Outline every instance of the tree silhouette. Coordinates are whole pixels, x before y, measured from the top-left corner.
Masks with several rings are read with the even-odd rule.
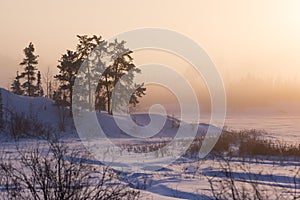
[[[36,94],[37,88],[34,82],[36,79],[35,74],[36,76],[36,70],[37,70],[36,66],[38,63],[37,57],[39,56],[34,54],[35,49],[33,44],[30,41],[30,44],[24,50],[25,57],[21,63],[19,64],[22,66],[24,66],[24,70],[19,77],[20,78],[22,78],[26,80],[21,86],[24,90],[24,95],[29,96],[35,96]]]
[[[24,93],[23,89],[22,91],[20,80],[19,81],[20,77],[18,71],[17,72],[17,76],[16,76],[14,81],[13,82],[11,86],[11,89],[13,93],[19,95],[23,95]]]
[[[41,85],[42,85],[41,80],[41,73],[42,72],[38,71],[37,76],[37,81],[36,90],[37,88],[36,92],[36,96],[43,96],[44,94],[44,93],[43,89]]]
[[[128,92],[130,87],[136,88],[134,92],[131,96],[129,103],[135,106],[139,102],[137,97],[141,97],[145,94],[146,88],[142,85],[133,85],[133,79],[136,73],[141,73],[140,69],[135,66],[133,62],[133,59],[131,55],[133,51],[131,51],[125,47],[125,41],[118,42],[116,39],[114,42],[110,43],[108,49],[111,49],[109,53],[112,55],[113,60],[113,64],[108,67],[101,77],[100,84],[102,84],[102,90],[105,90],[105,94],[107,101],[107,110],[109,114],[113,114],[112,106],[117,106],[117,103],[122,104],[126,104],[126,102],[121,102],[122,100],[118,98],[118,102],[112,102],[112,93],[117,83],[120,82],[120,87],[122,87],[122,91],[117,92]],[[123,77],[126,77],[121,80],[119,80]]]
[[[131,57],[132,51],[126,48],[125,47],[125,41],[118,42],[117,40],[108,44],[107,42],[101,39],[101,36],[96,36],[94,35],[90,37],[86,35],[80,36],[78,35],[79,42],[76,47],[76,51],[72,51],[68,50],[66,54],[63,55],[58,66],[59,74],[54,77],[61,83],[56,94],[56,104],[67,106],[72,110],[73,96],[72,90],[74,85],[75,77],[80,84],[77,89],[80,95],[76,95],[76,103],[79,103],[81,108],[91,111],[93,107],[99,111],[106,109],[110,115],[112,112],[112,91],[121,78],[126,75],[126,79],[122,80],[122,87],[125,93],[128,86],[136,88],[135,92],[132,95],[129,103],[135,106],[138,102],[138,98],[144,96],[146,88],[141,85],[133,85],[133,78],[136,73],[140,73],[140,69],[135,66]],[[105,65],[105,61],[101,60],[104,57],[110,57],[113,63],[104,70]],[[84,66],[81,69],[80,66]]]
[[[68,49],[66,54],[62,55],[62,57],[59,61],[60,64],[56,67],[59,69],[59,74],[55,75],[54,78],[56,78],[60,83],[58,90],[55,94],[55,100],[56,104],[70,107],[70,113],[71,115],[72,105],[72,87],[73,87],[76,74],[80,66],[81,62],[82,61],[78,59],[78,53],[70,50],[69,51]]]

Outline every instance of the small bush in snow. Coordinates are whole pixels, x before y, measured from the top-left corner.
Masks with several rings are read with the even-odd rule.
[[[108,167],[94,164],[89,164],[90,159],[86,153],[79,150],[71,150],[60,143],[55,142],[50,144],[45,148],[36,147],[29,150],[19,148],[19,155],[14,159],[6,161],[2,160],[0,164],[0,184],[2,189],[1,199],[47,199],[51,200],[64,199],[76,200],[81,199],[92,199],[96,200],[107,199],[137,199],[140,193],[127,187],[128,186],[118,180],[118,174]]]

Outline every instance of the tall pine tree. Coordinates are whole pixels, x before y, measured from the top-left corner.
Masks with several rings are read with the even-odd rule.
[[[118,103],[118,106],[125,105],[129,103],[134,106],[139,102],[137,97],[141,97],[145,94],[146,88],[142,85],[134,85],[133,80],[136,73],[142,72],[134,65],[132,55],[131,57],[132,52],[125,47],[125,41],[118,42],[116,39],[115,41],[110,43],[107,48],[109,51],[109,53],[114,60],[112,65],[108,67],[101,77],[100,82],[101,86],[97,88],[104,91],[106,99],[107,110],[109,114],[113,114],[112,106],[116,107]],[[127,77],[122,79],[119,86],[122,87],[122,91],[117,92],[128,92],[132,87],[136,88],[131,97],[129,102],[120,102],[123,100],[118,98],[118,102],[112,102],[112,93],[115,88],[116,84],[119,82],[122,77]]]
[[[84,87],[81,93],[82,93],[82,99],[86,99],[81,102],[81,105],[85,107],[90,110],[92,110],[93,105],[95,105],[95,94],[92,94],[92,91],[96,90],[98,84],[99,78],[97,78],[99,74],[98,75],[98,71],[96,68],[93,58],[89,57],[90,53],[99,45],[103,46],[107,43],[101,39],[103,37],[94,35],[90,37],[86,35],[81,36],[77,35],[79,42],[76,49],[79,56],[79,61],[80,61],[82,65],[84,61],[84,68],[81,70],[85,69],[84,73],[80,74],[78,74],[77,78],[82,82],[82,86]]]
[[[36,66],[38,63],[37,57],[39,56],[34,54],[35,49],[33,44],[30,41],[30,44],[24,50],[25,57],[21,63],[19,64],[24,67],[24,72],[21,73],[20,78],[26,79],[25,80],[25,82],[20,86],[22,87],[24,91],[24,95],[29,96],[36,96],[37,87],[36,86],[34,83],[36,79],[36,70],[37,70]]]
[[[69,50],[68,49],[66,54],[62,55],[62,57],[59,61],[60,64],[56,67],[59,69],[59,74],[54,76],[59,82],[60,84],[57,91],[55,92],[54,99],[56,104],[59,105],[66,106],[70,107],[70,112],[72,109],[72,87],[73,87],[76,74],[81,64],[81,60],[78,60],[78,53]]]

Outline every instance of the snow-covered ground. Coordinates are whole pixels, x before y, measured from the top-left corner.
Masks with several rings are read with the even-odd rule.
[[[147,171],[131,172],[121,172],[120,180],[135,189],[141,191],[141,195],[140,199],[208,199],[213,198],[213,196],[209,181],[212,180],[214,184],[218,184],[222,180],[228,179],[225,168],[227,165],[226,160],[209,157],[205,159],[197,160],[183,157],[179,159],[167,166],[159,170],[151,172]],[[292,159],[278,162],[276,158],[268,159],[254,159],[228,158],[232,175],[236,182],[237,187],[243,188],[247,188],[252,192],[251,183],[255,183],[259,189],[271,199],[276,199],[277,195],[282,197],[279,199],[290,199],[295,192],[300,196],[300,181],[299,170],[300,162]],[[17,153],[16,147],[14,142],[2,142],[2,157],[10,158],[15,156]],[[69,136],[63,139],[64,144],[72,148],[84,148],[79,138]],[[36,146],[37,142],[36,140],[23,139],[18,142],[19,147],[26,149]],[[86,162],[92,165],[103,165],[96,158],[86,159]],[[41,148],[48,143],[43,141],[39,141],[39,147]]]
[[[299,170],[300,162],[296,161],[291,158],[284,160],[279,160],[275,157],[267,159],[255,158],[251,159],[241,158],[228,158],[223,159],[209,156],[204,159],[199,159],[184,157],[180,158],[158,170],[150,172],[141,170],[133,172],[120,171],[120,175],[119,179],[133,188],[141,191],[141,199],[208,199],[213,198],[211,184],[214,184],[215,193],[221,192],[220,183],[226,184],[226,180],[230,180],[230,176],[237,185],[238,190],[244,190],[253,191],[253,183],[260,191],[271,199],[275,199],[277,194],[282,199],[286,199],[288,195],[294,194],[299,195],[300,186],[300,181]],[[61,137],[61,141],[70,148],[85,149],[81,139],[77,133],[72,119],[68,115],[68,110],[62,113],[62,110],[53,105],[54,101],[44,98],[33,98],[17,96],[5,90],[1,89],[3,101],[2,102],[5,108],[4,117],[8,124],[10,122],[12,113],[16,113],[24,115],[28,119],[37,121],[41,124],[53,128],[53,131],[57,131]],[[162,129],[154,136],[150,138],[135,138],[127,134],[117,126],[112,117],[106,114],[98,114],[97,115],[99,122],[105,131],[107,137],[115,144],[120,146],[125,145],[146,145],[171,141],[178,129],[178,121],[171,117],[166,118]],[[9,134],[9,125],[1,134],[1,158],[14,158],[18,152],[16,148],[16,144],[20,147],[25,149],[35,146],[38,142],[42,148],[48,144],[44,141],[31,138],[25,138],[21,139],[16,143]],[[131,117],[137,124],[146,125],[151,122],[149,116],[145,114],[136,114]],[[209,126],[210,125],[203,123],[193,125],[192,129],[197,129],[197,136],[204,136]],[[86,161],[92,165],[102,165],[96,157],[92,157]],[[64,121],[65,131],[58,130],[63,120]],[[212,127],[212,129],[217,131],[218,127]],[[183,122],[180,126],[186,126]],[[228,166],[231,169],[228,174]],[[97,143],[97,139],[92,142]],[[159,119],[161,116],[155,116]]]

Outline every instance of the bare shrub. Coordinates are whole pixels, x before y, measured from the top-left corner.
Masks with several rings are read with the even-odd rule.
[[[211,154],[221,155],[226,155],[240,157],[250,157],[263,156],[267,157],[274,156],[285,158],[283,157],[300,157],[300,144],[291,144],[278,140],[270,139],[266,138],[267,132],[258,130],[252,129],[250,130],[243,130],[239,131],[223,132],[212,150]],[[204,137],[196,137],[191,145],[187,151],[186,155],[193,157],[194,156],[198,156],[199,151],[201,147]]]
[[[114,172],[111,168],[102,165],[88,164],[89,158],[88,154],[80,150],[71,150],[61,143],[53,142],[43,148],[38,146],[29,150],[19,147],[18,150],[19,153],[17,157],[6,160],[2,160],[0,164],[0,183],[2,190],[1,199],[47,199],[51,200],[62,199],[101,199],[137,199],[140,193],[127,187],[128,186],[118,180],[118,174]]]
[[[13,138],[18,140],[18,139],[28,137],[30,138],[47,139],[49,138],[51,134],[56,132],[53,127],[49,124],[42,123],[37,120],[37,117],[33,116],[32,115],[28,116],[23,113],[11,113],[10,120],[8,123],[9,125],[9,132]]]

